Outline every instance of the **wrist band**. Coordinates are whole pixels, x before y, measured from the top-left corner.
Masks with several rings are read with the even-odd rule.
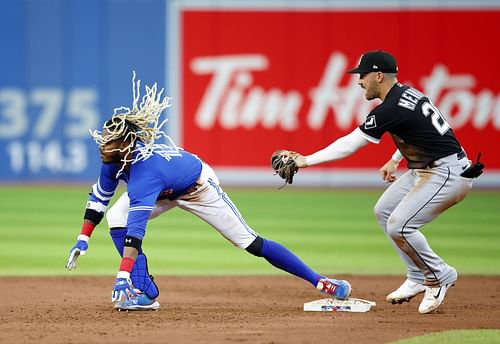
[[[134,264],[134,259],[133,259],[129,257],[123,257],[121,261],[121,262],[119,270],[121,272],[126,272],[130,273],[132,271]]]
[[[85,221],[84,220],[82,227],[82,229],[80,233],[81,235],[85,235],[88,237],[90,237],[94,229],[95,229],[95,225],[89,222]]]

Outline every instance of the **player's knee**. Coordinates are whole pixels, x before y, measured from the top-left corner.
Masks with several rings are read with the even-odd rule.
[[[397,238],[402,236],[406,233],[410,233],[411,229],[405,222],[407,222],[408,221],[403,221],[393,214],[388,218],[386,226],[386,231],[389,236],[393,238]]]
[[[106,214],[106,218],[108,225],[109,228],[114,228],[118,227],[118,228],[127,226],[127,223],[128,211],[118,206],[114,206],[109,209],[108,210]]]
[[[258,257],[261,257],[261,255],[263,244],[263,240],[261,237],[257,237],[246,249],[246,251]]]

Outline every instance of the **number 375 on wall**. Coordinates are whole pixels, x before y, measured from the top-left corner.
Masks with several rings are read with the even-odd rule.
[[[24,172],[36,174],[45,171],[55,173],[78,173],[85,169],[87,162],[88,129],[97,127],[99,122],[98,99],[98,92],[91,88],[77,88],[66,90],[59,88],[35,88],[28,91],[18,88],[0,88],[0,143],[4,146],[9,157],[11,170],[15,173]]]

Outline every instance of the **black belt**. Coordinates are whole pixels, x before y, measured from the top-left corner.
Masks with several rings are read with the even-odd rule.
[[[466,157],[466,155],[464,151],[462,150],[456,154],[457,158],[457,160],[460,160]],[[427,166],[427,168],[432,168],[436,167],[435,162],[436,161],[441,159],[442,158],[438,159],[429,163]]]
[[[198,190],[203,184],[201,183],[197,180],[194,185],[189,188],[184,194],[189,194],[194,192]]]
[[[198,190],[203,184],[202,184],[197,181],[193,185],[183,192],[178,193],[174,193],[172,189],[168,189],[161,192],[157,198],[156,200],[158,201],[167,199],[172,200],[174,200],[181,196],[189,194],[194,192]]]

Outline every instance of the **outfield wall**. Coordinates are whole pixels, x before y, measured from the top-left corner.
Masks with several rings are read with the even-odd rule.
[[[392,52],[398,59],[400,81],[414,85],[431,97],[451,125],[472,159],[481,151],[488,170],[475,184],[481,187],[500,187],[500,87],[490,66],[500,59],[499,33],[500,1],[476,1],[473,6],[464,1],[283,1],[105,0],[24,0],[0,3],[0,42],[5,49],[2,53],[0,68],[0,158],[4,163],[0,172],[0,181],[92,181],[100,167],[95,145],[88,134],[88,128],[98,128],[117,106],[131,106],[131,72],[135,69],[143,85],[158,82],[173,99],[173,106],[168,109],[170,134],[179,145],[198,154],[212,165],[226,185],[280,185],[268,166],[270,154],[277,148],[293,149],[306,154],[317,150],[357,127],[375,103],[366,101],[355,77],[344,73],[356,64],[362,51],[381,48]],[[344,161],[301,171],[295,183],[305,186],[383,186],[376,171],[392,154],[394,147],[389,137],[384,137],[380,145],[371,145]]]

